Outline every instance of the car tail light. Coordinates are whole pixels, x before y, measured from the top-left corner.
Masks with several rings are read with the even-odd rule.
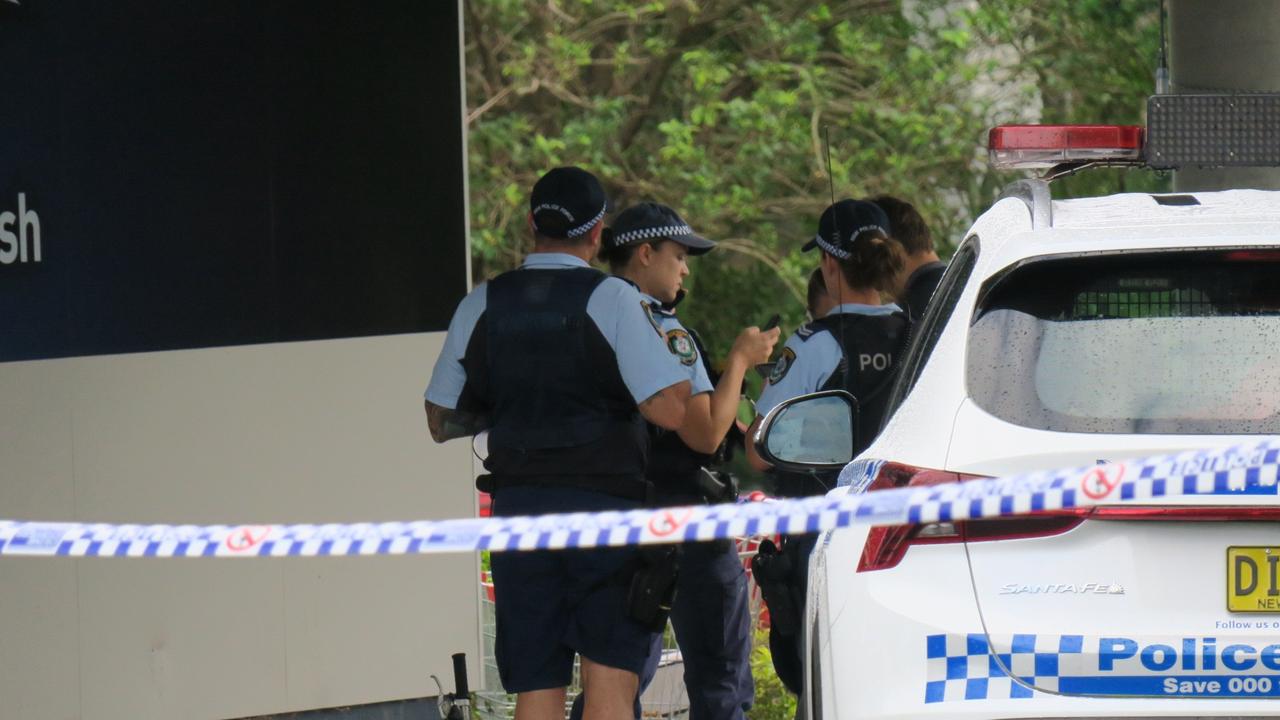
[[[993,128],[988,135],[989,158],[993,167],[1000,169],[1046,168],[1065,163],[1084,162],[1134,164],[1141,162],[1145,130],[1142,126],[1091,125],[1007,125]]]
[[[857,568],[858,572],[888,569],[899,564],[910,547],[918,545],[947,544],[1047,537],[1064,533],[1080,525],[1085,519],[1109,521],[1254,522],[1280,522],[1280,507],[1202,506],[1125,506],[1099,506],[1048,511],[1036,515],[976,520],[964,520],[871,528]],[[919,468],[898,463],[885,463],[867,488],[867,492],[898,487],[916,487],[978,479],[982,476]]]
[[[1209,506],[1104,506],[1080,509],[1076,511],[1092,520],[1135,521],[1226,522],[1274,522],[1280,520],[1280,507]]]
[[[1223,254],[1223,259],[1228,262],[1280,262],[1280,253],[1273,249],[1260,249],[1258,250],[1239,250],[1229,251]]]
[[[945,522],[924,524],[875,527],[870,529],[858,567],[858,572],[887,569],[896,566],[902,559],[911,544],[936,544],[962,541],[955,523]],[[928,486],[971,479],[981,476],[966,475],[939,470],[925,469],[899,463],[885,462],[867,488],[866,492],[895,488]]]
[[[1064,533],[1080,524],[1086,515],[1073,510],[1033,516],[931,523],[871,528],[858,567],[858,572],[888,569],[897,566],[911,546],[918,545],[960,543],[1043,537]],[[920,468],[898,463],[885,463],[876,477],[867,488],[867,492],[897,487],[916,487],[978,479],[983,476]]]

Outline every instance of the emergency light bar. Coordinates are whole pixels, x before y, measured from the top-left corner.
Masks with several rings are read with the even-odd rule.
[[[1065,164],[1119,164],[1140,165],[1142,161],[1145,130],[1142,126],[1092,125],[1007,125],[993,128],[989,133],[988,144],[990,163],[997,169],[1053,168]]]
[[[1129,165],[1169,171],[1189,167],[1280,167],[1280,93],[1154,95],[1147,100],[1148,126],[1114,125],[1007,125],[991,129],[987,144],[991,165],[998,169],[1058,168],[1055,177],[1092,165]]]

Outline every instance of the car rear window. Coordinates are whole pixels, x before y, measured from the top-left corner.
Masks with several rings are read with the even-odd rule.
[[[968,393],[986,412],[1018,425],[1055,431],[1107,433],[1280,433],[1280,249],[1148,252],[1048,258],[1024,263],[987,282],[970,328],[966,372]]]

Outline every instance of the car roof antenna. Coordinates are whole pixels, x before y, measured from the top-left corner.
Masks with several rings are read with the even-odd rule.
[[[829,125],[823,125],[823,134],[824,150],[829,189],[833,228],[837,241],[842,238],[838,224],[838,215],[835,210],[834,182],[830,154]],[[840,335],[839,340],[842,356],[846,353],[846,325],[844,313],[837,313],[837,319]],[[843,390],[849,391],[849,359],[845,356],[840,366],[842,385]],[[836,294],[837,309],[843,305],[843,299],[840,295],[840,287],[841,283],[837,283]]]
[[[1171,87],[1170,73],[1167,61],[1167,34],[1166,29],[1167,21],[1166,0],[1160,0],[1159,7],[1160,31],[1160,40],[1158,64],[1155,74],[1155,95],[1169,95]]]
[[[835,241],[840,243],[840,216],[836,212],[836,179],[831,172],[831,126],[822,126],[822,149],[827,158],[827,189],[831,194],[831,227],[836,233]],[[849,390],[849,359],[845,358],[840,365],[840,385]],[[840,319],[840,354],[845,355],[845,321]],[[840,283],[836,283],[836,307],[846,304],[844,297],[840,297]],[[818,222],[818,232],[822,234],[822,223]],[[827,292],[831,292],[831,287],[827,286]],[[823,263],[819,256],[819,263]]]

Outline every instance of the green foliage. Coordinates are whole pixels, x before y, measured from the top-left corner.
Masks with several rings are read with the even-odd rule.
[[[768,630],[763,628],[755,630],[751,660],[752,673],[755,683],[755,694],[753,708],[746,713],[749,720],[794,720],[797,704],[797,698],[789,692],[777,677],[774,671],[768,643]]]
[[[673,205],[696,229],[722,243],[716,252],[693,261],[682,318],[701,333],[716,357],[724,354],[739,328],[781,312],[787,332],[803,321],[803,281],[817,259],[798,252],[831,198],[890,193],[914,202],[929,222],[945,256],[974,218],[1012,177],[991,172],[985,164],[985,129],[998,122],[1139,122],[1149,92],[1158,31],[1155,3],[1145,0],[985,0],[971,5],[948,0],[805,2],[787,0],[466,0],[465,11],[473,269],[478,280],[512,268],[527,250],[527,190],[543,171],[561,163],[591,168],[605,183],[616,209],[644,199]],[[1135,172],[1097,171],[1056,184],[1058,193],[1089,194],[1161,187],[1162,179]],[[827,174],[824,137],[830,138],[831,177]]]
[[[1147,0],[1083,0],[1029,4],[1026,0],[984,0],[972,14],[973,25],[987,43],[1015,47],[1023,68],[1031,74],[1031,85],[1042,101],[1044,122],[1068,123],[1145,124],[1145,99],[1152,93],[1159,50],[1159,17],[1156,4]],[[1126,192],[1162,192],[1170,190],[1169,176],[1147,171],[1107,168],[1090,170],[1053,183],[1054,197],[1077,197]]]

